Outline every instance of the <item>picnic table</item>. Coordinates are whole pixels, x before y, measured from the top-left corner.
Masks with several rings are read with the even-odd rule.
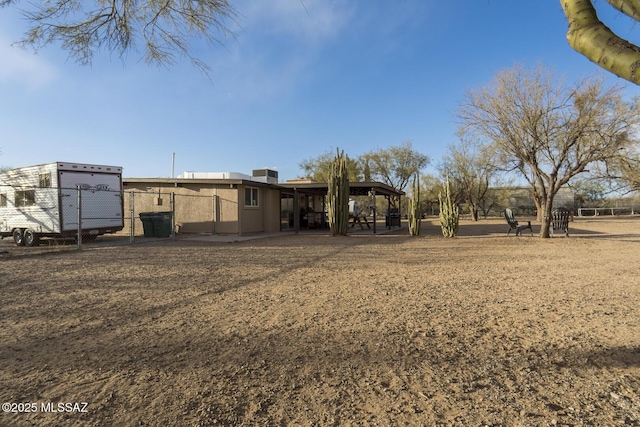
[[[357,222],[359,224],[361,229],[365,229],[362,223],[362,219],[364,222],[368,229],[372,228],[371,227],[365,215],[359,216],[361,215],[355,216],[351,215],[350,218],[351,228],[354,228]]]

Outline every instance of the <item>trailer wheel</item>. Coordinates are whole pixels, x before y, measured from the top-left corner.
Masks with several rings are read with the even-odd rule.
[[[25,242],[24,241],[23,229],[16,228],[13,232],[13,237],[14,241],[17,246],[24,246]]]
[[[23,233],[23,240],[25,245],[30,247],[33,246],[37,246],[39,243],[39,237],[37,233],[36,233],[31,229],[25,229]]]

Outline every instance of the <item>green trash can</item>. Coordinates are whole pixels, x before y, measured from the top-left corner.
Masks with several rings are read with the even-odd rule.
[[[140,213],[139,216],[142,222],[143,226],[144,233],[144,237],[156,237],[154,224],[152,218],[156,214],[153,212],[147,212],[143,213]]]
[[[157,212],[152,215],[151,218],[153,225],[155,237],[166,238],[171,236],[172,228],[172,212]]]

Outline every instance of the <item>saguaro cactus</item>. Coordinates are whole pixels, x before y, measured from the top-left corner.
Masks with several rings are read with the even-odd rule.
[[[459,221],[459,208],[451,199],[450,187],[448,177],[443,187],[445,192],[444,197],[440,191],[438,195],[440,212],[439,216],[442,232],[444,237],[454,237],[457,233]]]
[[[412,236],[418,236],[420,232],[421,218],[421,204],[419,186],[419,176],[416,174],[412,184],[412,197],[410,201],[408,222],[409,228],[409,234]]]
[[[328,202],[327,210],[330,229],[333,235],[346,235],[347,233],[349,218],[349,196],[350,190],[349,183],[348,158],[344,153],[337,150],[336,156],[333,161],[329,170],[327,198]]]

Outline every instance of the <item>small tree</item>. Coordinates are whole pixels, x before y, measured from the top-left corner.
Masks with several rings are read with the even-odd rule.
[[[306,178],[312,179],[318,182],[328,182],[331,169],[332,169],[335,158],[335,155],[331,150],[312,158],[306,159],[299,163],[299,167],[303,170]],[[362,180],[363,172],[359,161],[347,157],[347,164],[349,179],[350,182],[357,182]]]
[[[494,157],[491,145],[482,145],[477,141],[466,137],[463,131],[459,131],[460,140],[458,144],[449,146],[449,154],[444,158],[441,168],[442,174],[450,179],[458,200],[466,203],[469,208],[472,221],[477,221],[480,209],[486,213],[486,207],[492,205],[491,200],[492,196],[491,187],[499,186],[497,170],[494,164]]]
[[[440,212],[439,216],[441,228],[444,237],[455,237],[457,233],[459,222],[459,208],[458,206],[451,197],[449,179],[447,178],[446,183],[443,184],[444,196],[441,191],[438,196]]]
[[[508,200],[511,194],[512,190],[510,187],[513,184],[510,182],[505,182],[499,187],[493,187],[488,189],[486,196],[482,199],[478,205],[479,207],[479,211],[481,211],[484,218],[486,218],[492,210],[499,206],[503,206],[508,204]]]
[[[413,176],[421,171],[429,162],[429,157],[414,150],[411,142],[407,141],[397,146],[393,146],[387,149],[381,149],[367,153],[361,156],[360,162],[363,166],[365,176],[382,182],[400,191],[404,191]],[[398,199],[392,198],[390,201],[393,207],[401,207],[397,205]]]
[[[346,235],[347,233],[349,218],[349,196],[350,192],[348,164],[349,158],[344,153],[337,150],[336,155],[330,167],[328,178],[327,205],[328,222],[333,235]]]
[[[423,212],[433,215],[437,214],[440,211],[435,209],[439,202],[439,194],[444,182],[440,177],[430,174],[425,174],[421,176],[421,183],[420,187],[423,206]]]
[[[409,234],[412,236],[417,236],[420,234],[421,218],[422,213],[420,193],[420,185],[419,174],[416,174],[413,181],[412,186],[412,196],[410,200],[408,219],[409,227]]]

